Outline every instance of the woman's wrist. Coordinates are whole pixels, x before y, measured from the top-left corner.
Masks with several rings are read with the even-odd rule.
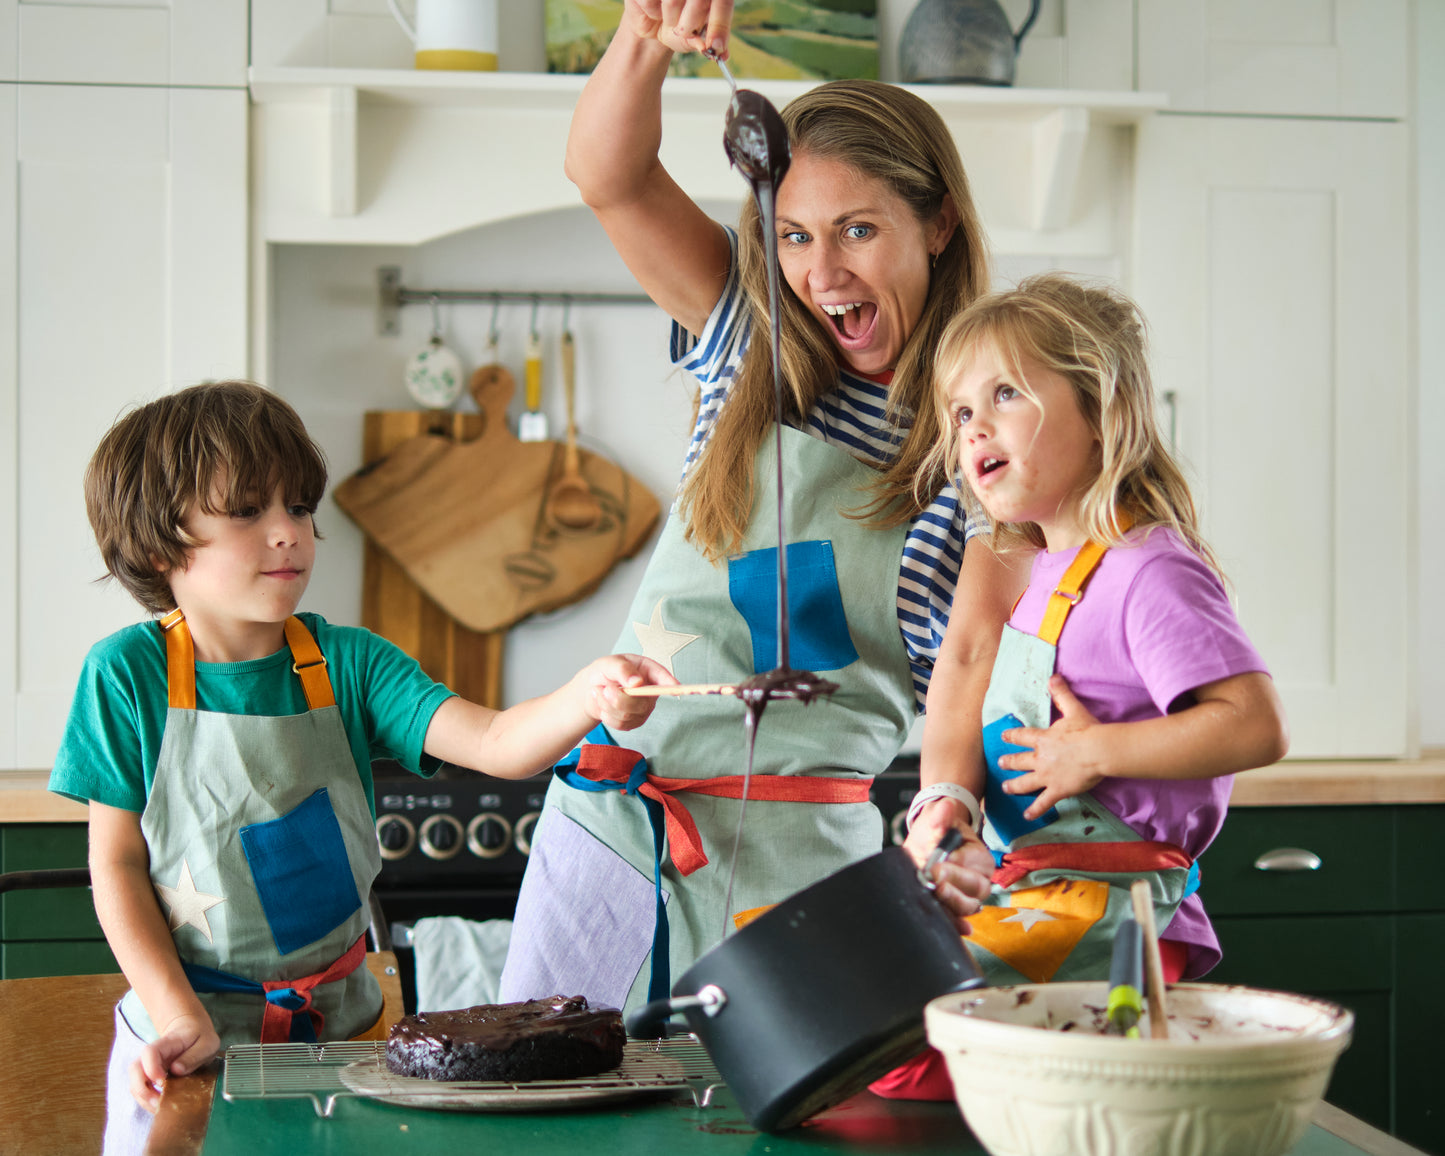
[[[981,822],[981,809],[978,799],[971,791],[957,783],[944,781],[925,786],[916,794],[910,804],[905,826],[910,829],[923,810],[934,801],[941,798],[950,799],[961,804],[968,812],[970,826],[975,832],[979,829]]]

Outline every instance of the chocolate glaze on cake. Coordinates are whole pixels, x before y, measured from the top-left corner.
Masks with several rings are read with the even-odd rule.
[[[626,1037],[618,1009],[589,1007],[584,996],[555,996],[543,999],[405,1016],[389,1029],[386,1054],[387,1069],[399,1075],[440,1080],[491,1080],[520,1081],[590,1076],[620,1065]]]

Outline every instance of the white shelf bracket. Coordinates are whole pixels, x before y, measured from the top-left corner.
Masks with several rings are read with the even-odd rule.
[[[328,159],[325,211],[329,217],[350,217],[356,215],[358,200],[358,89],[354,86],[336,86],[327,89],[327,137]]]
[[[1045,231],[1063,228],[1069,222],[1089,129],[1089,112],[1080,107],[1060,107],[1039,118],[1033,126],[1033,224],[1035,229]]]

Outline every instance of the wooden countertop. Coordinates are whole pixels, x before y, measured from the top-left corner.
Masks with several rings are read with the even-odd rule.
[[[1445,747],[1425,751],[1417,760],[1289,761],[1236,776],[1231,803],[1234,807],[1387,804],[1445,804]],[[87,807],[46,791],[47,772],[28,772],[0,772],[0,823],[86,822]]]

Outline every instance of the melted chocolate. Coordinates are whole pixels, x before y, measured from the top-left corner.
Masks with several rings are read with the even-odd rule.
[[[734,90],[725,123],[724,148],[728,159],[753,186],[766,182],[775,188],[780,184],[790,165],[791,156],[787,130],[778,111],[768,100],[754,90]]]
[[[620,1012],[610,1008],[589,1008],[586,997],[554,997],[517,1003],[476,1006],[452,1011],[426,1012],[404,1017],[390,1028],[389,1043],[448,1051],[458,1047],[474,1047],[502,1051],[534,1038],[562,1033],[602,1046],[620,1031]]]

